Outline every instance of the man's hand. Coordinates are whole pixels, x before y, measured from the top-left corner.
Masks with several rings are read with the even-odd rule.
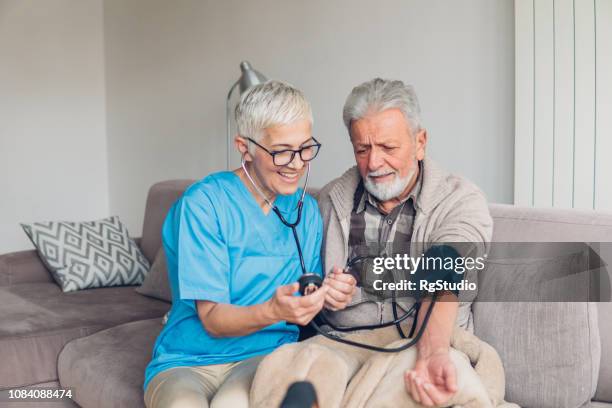
[[[456,370],[453,362],[451,361],[448,350],[439,350],[427,356],[418,357],[417,361],[413,370],[406,370],[404,377],[406,390],[416,402],[428,407],[439,406],[445,406],[445,404],[453,395],[458,390],[456,380]]]
[[[356,288],[356,281],[354,277],[348,273],[344,273],[342,269],[334,267],[331,273],[326,276],[323,282],[323,287],[327,287],[327,293],[325,299],[325,306],[328,310],[335,311],[344,309],[351,300]]]
[[[299,282],[294,284],[282,286],[277,288],[274,296],[267,303],[269,310],[275,321],[285,321],[303,326],[309,323],[319,312],[322,308],[327,294],[327,288],[321,287],[310,295],[302,296],[294,296],[293,294],[299,290]]]

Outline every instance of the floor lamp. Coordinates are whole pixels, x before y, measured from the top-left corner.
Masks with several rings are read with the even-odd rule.
[[[231,134],[231,117],[230,98],[237,86],[241,94],[250,88],[254,86],[267,81],[267,79],[264,75],[252,68],[252,67],[248,61],[242,61],[240,64],[241,74],[240,78],[233,84],[228,93],[226,101],[226,133],[227,131],[226,140],[227,145],[226,168],[230,171]]]

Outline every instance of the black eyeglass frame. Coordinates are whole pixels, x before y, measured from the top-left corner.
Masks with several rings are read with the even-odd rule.
[[[246,139],[253,143],[257,146],[261,148],[265,151],[272,156],[273,162],[276,166],[286,166],[293,162],[296,154],[299,154],[301,160],[305,163],[313,160],[318,154],[322,145],[314,137],[310,137],[314,143],[297,150],[290,149],[286,149],[277,151],[271,151],[257,142],[248,136]],[[287,152],[292,152],[291,158],[287,163],[283,164],[276,164],[276,156],[279,154],[285,153]],[[302,152],[306,149],[314,146],[318,147],[316,151],[312,158],[305,160],[302,156]]]

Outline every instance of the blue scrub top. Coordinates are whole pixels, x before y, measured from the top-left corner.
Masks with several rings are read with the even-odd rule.
[[[265,215],[253,196],[237,175],[231,172],[220,172],[212,174],[189,187],[182,196],[171,208],[162,227],[162,239],[166,256],[173,303],[168,321],[156,340],[151,361],[146,369],[144,389],[153,377],[160,372],[175,367],[220,364],[238,361],[269,352],[286,343],[296,342],[299,333],[298,326],[282,321],[246,336],[215,338],[207,333],[197,315],[195,301],[202,300],[244,306],[263,303],[272,297],[277,287],[297,282],[302,273],[291,228],[284,225],[273,211]],[[322,275],[320,252],[322,233],[322,220],[315,200],[307,194],[304,199],[301,221],[297,229],[307,270]],[[297,218],[296,206],[303,190],[299,189],[293,195],[276,197],[275,204],[290,223]]]

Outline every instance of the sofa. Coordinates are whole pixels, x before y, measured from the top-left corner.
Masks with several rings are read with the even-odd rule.
[[[171,307],[170,303],[138,294],[133,287],[113,287],[62,293],[33,250],[0,255],[0,389],[51,387],[70,388],[73,393],[72,400],[49,403],[34,402],[31,406],[102,408],[136,408],[144,406],[142,387],[145,368],[150,358],[154,341],[162,327],[162,317]],[[528,407],[553,406],[612,408],[612,318],[612,303],[523,303],[475,302],[473,308],[475,333],[498,350],[506,369],[506,400]],[[590,211],[522,208],[514,206],[491,204],[490,210],[494,220],[494,241],[580,241],[597,242],[612,241],[612,214]],[[157,183],[150,188],[147,199],[142,234],[137,241],[144,254],[152,264],[161,246],[161,226],[168,209],[193,180],[172,180]],[[0,406],[28,407],[27,403],[10,403],[0,399]]]

